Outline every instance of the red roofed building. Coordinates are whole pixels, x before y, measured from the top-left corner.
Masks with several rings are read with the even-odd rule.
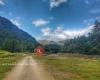
[[[39,46],[34,49],[35,55],[39,56],[43,56],[45,52],[44,48],[41,46]]]

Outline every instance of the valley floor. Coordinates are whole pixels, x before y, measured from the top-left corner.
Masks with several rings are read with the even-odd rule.
[[[51,55],[40,57],[35,56],[31,55],[27,55],[23,56],[24,55],[17,55],[8,53],[6,54],[2,54],[5,52],[1,53],[0,54],[0,60],[1,58],[0,63],[0,80],[100,80],[100,57],[98,56],[92,56],[71,54],[61,55]],[[13,63],[11,64],[15,63],[16,64],[15,66],[11,65],[1,65],[1,64],[5,64],[3,63]],[[10,59],[6,59],[9,58],[10,55]]]

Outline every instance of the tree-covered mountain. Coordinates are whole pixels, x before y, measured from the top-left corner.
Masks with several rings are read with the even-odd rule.
[[[44,48],[46,52],[50,54],[51,53],[56,53],[60,52],[61,45],[56,42],[52,41],[51,40],[48,44],[44,45]]]
[[[87,35],[89,36],[84,36],[86,35],[82,36],[72,39],[66,40],[63,47],[62,46],[62,51],[65,52],[73,53],[77,53],[90,54],[95,54],[93,55],[98,54],[100,55],[100,22],[98,21],[96,21],[91,32]]]
[[[9,20],[3,17],[0,17],[0,49],[9,51],[14,52],[28,52],[33,50],[34,48],[38,43],[35,39],[36,38],[34,38],[27,33],[20,29]]]

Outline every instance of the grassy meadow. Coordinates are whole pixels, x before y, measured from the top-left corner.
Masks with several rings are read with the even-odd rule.
[[[80,55],[66,54],[66,55],[50,56],[46,56],[39,58],[35,57],[38,61],[42,62],[46,70],[50,72],[50,74],[54,76],[55,80],[100,80],[100,57],[98,56],[94,56]]]
[[[4,51],[0,51],[0,80],[2,80],[5,76],[16,64],[21,58],[22,56],[22,54],[17,54]]]

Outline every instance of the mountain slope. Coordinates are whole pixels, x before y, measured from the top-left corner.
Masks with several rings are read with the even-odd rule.
[[[27,33],[17,27],[16,25],[12,24],[12,22],[7,19],[3,17],[0,17],[0,49],[1,49],[13,52],[19,52],[23,51],[21,52],[26,51],[32,51],[33,49],[38,43],[35,39],[36,38],[34,38]]]

